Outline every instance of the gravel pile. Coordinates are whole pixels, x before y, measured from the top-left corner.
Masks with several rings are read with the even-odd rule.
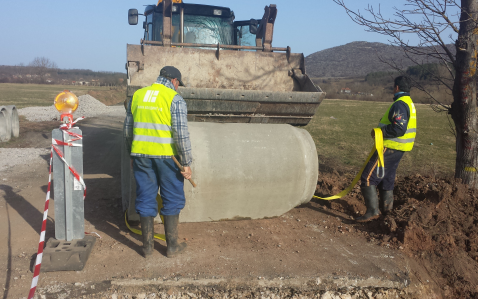
[[[104,298],[119,299],[123,298],[142,299],[185,299],[196,298],[200,299],[217,298],[228,298],[232,299],[239,298],[286,299],[303,299],[307,298],[322,299],[400,299],[415,297],[410,295],[405,291],[394,289],[377,289],[373,288],[357,289],[338,291],[307,291],[298,289],[280,288],[273,288],[251,289],[246,288],[236,289],[218,289],[214,287],[208,286],[197,289],[190,289],[186,286],[179,289],[179,284],[177,289],[171,288],[157,292],[124,292],[112,290],[96,293],[90,290],[89,295],[83,295],[82,298],[95,299]],[[64,290],[60,287],[50,286],[52,287],[40,288],[34,299],[48,298],[53,295],[60,293],[76,294],[80,294],[79,290]],[[76,283],[75,286],[83,286],[83,290],[81,294],[87,293],[87,288],[81,283]],[[91,289],[97,289],[92,285]]]
[[[0,148],[0,171],[16,166],[20,164],[27,164],[35,162],[39,162],[43,160],[41,155],[49,155],[50,151],[49,149],[39,148]]]
[[[73,117],[76,118],[83,116],[88,117],[93,117],[104,114],[115,116],[125,116],[125,110],[122,105],[118,106],[107,106],[102,103],[90,95],[81,95],[83,96],[78,97],[79,101],[79,106],[77,110],[73,113]],[[18,110],[19,115],[26,116],[27,120],[36,122],[47,121],[55,121],[59,120],[60,115],[53,105],[46,107],[31,107],[23,108]]]

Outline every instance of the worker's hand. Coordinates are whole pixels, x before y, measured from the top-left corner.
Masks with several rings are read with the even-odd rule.
[[[371,132],[371,137],[374,138],[375,138],[375,131],[373,128]]]
[[[133,159],[130,159],[131,170],[133,167]]]
[[[181,172],[181,173],[185,179],[189,180],[191,178],[192,174],[191,168],[188,166],[184,166],[184,172]]]

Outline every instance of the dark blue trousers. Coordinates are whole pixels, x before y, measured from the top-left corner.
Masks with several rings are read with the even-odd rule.
[[[390,191],[394,189],[394,185],[395,181],[396,173],[399,163],[403,156],[405,152],[386,148],[384,148],[384,154],[383,152],[384,160],[385,174],[383,178],[379,178],[377,175],[378,155],[376,151],[375,152],[367,164],[361,176],[361,187],[374,186],[378,186],[382,190]],[[379,173],[380,177],[384,173]]]
[[[179,214],[185,205],[184,184],[184,178],[177,166],[171,158],[165,159],[157,159],[133,157],[133,168],[136,181],[136,201],[135,205],[136,211],[141,217],[155,217],[158,213],[158,207],[156,199],[159,189],[163,203],[163,207],[160,214],[166,216]]]

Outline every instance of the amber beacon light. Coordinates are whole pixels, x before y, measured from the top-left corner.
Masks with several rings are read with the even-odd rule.
[[[60,117],[62,121],[69,123],[73,122],[73,118],[72,113],[78,108],[79,102],[79,101],[75,94],[67,90],[64,90],[64,91],[60,93],[55,97],[54,104],[55,108],[61,113],[61,117]],[[67,117],[67,120],[65,120],[65,117]]]

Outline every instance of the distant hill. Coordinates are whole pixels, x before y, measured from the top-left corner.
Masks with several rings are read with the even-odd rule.
[[[76,85],[112,86],[123,85],[126,83],[126,73],[110,72],[99,72],[83,69],[67,69],[47,68],[27,66],[14,66],[0,65],[0,83],[34,83],[53,84]]]
[[[308,75],[313,78],[322,77],[353,77],[364,76],[373,72],[390,71],[393,69],[388,65],[380,61],[379,56],[387,60],[393,58],[398,65],[404,69],[415,64],[404,56],[403,50],[399,47],[376,42],[372,43],[370,42],[356,41],[340,46],[327,49],[313,53],[305,58],[305,62]],[[416,60],[422,61],[423,57],[415,57]],[[450,44],[449,48],[454,52],[454,46]],[[434,61],[423,61],[425,63],[436,62]]]

